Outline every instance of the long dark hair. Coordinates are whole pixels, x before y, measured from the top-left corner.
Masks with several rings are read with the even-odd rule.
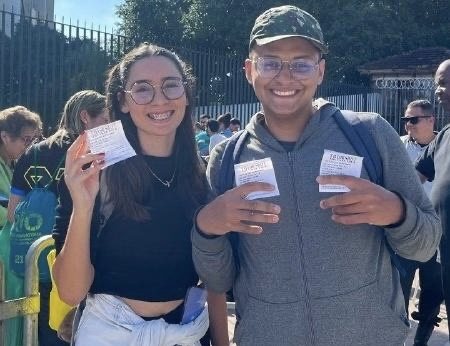
[[[175,64],[185,82],[185,89],[187,104],[183,119],[176,131],[174,150],[179,153],[176,158],[177,169],[175,178],[177,191],[185,207],[185,212],[188,217],[192,216],[193,211],[200,205],[206,202],[207,191],[204,171],[204,167],[199,158],[194,140],[194,134],[192,120],[192,114],[194,107],[194,86],[195,80],[190,69],[176,54],[166,49],[155,45],[145,43],[132,50],[123,57],[119,63],[110,70],[106,84],[106,90],[107,104],[112,120],[121,120],[127,138],[138,155],[118,163],[106,169],[105,175],[110,201],[114,206],[115,211],[134,220],[142,221],[151,218],[149,210],[143,204],[153,192],[152,183],[153,179],[149,178],[148,170],[142,154],[136,127],[129,115],[122,112],[120,97],[129,76],[130,69],[135,62],[148,57],[158,56],[167,58]]]

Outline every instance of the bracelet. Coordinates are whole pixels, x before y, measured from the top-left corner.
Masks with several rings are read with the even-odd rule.
[[[201,205],[195,212],[193,217],[193,221],[194,227],[197,233],[202,237],[206,239],[214,239],[219,237],[219,235],[212,235],[204,233],[200,228],[197,223],[197,217],[199,213],[205,206],[206,205]]]
[[[381,227],[388,228],[394,228],[398,227],[402,225],[406,219],[406,203],[402,195],[399,193],[395,191],[389,190],[390,191],[399,197],[399,198],[402,203],[402,209],[403,211],[402,216],[398,222],[391,224],[383,226]]]

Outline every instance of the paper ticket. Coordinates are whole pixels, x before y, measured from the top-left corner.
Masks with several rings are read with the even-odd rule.
[[[324,155],[323,155],[320,167],[320,175],[345,175],[349,176],[360,177],[362,167],[363,157],[342,153],[328,150],[324,150]],[[346,192],[351,191],[346,186],[342,185],[330,185],[332,184],[323,185],[319,184],[319,192]]]
[[[120,120],[100,126],[94,128],[86,131],[88,143],[90,149],[92,153],[105,153],[105,164],[103,168],[136,155],[136,153],[128,141],[126,137]]]
[[[250,200],[267,197],[275,196],[279,195],[279,191],[271,158],[264,158],[266,159],[255,160],[237,164],[234,165],[236,187],[246,183],[251,182],[264,182],[272,185],[276,188],[271,191],[259,191],[248,194],[246,198]]]

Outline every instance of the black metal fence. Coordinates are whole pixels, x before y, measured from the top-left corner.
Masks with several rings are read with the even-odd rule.
[[[54,125],[61,111],[66,100],[75,92],[82,89],[94,89],[102,92],[106,69],[129,48],[131,43],[126,37],[98,30],[83,28],[72,24],[68,24],[18,15],[2,10],[0,16],[0,108],[18,104],[22,104],[39,113],[47,126]]]
[[[46,20],[17,15],[3,9],[0,13],[0,109],[18,104],[24,105],[40,114],[46,126],[54,126],[66,100],[74,93],[82,89],[94,89],[102,92],[107,69],[113,64],[127,51],[137,43],[118,33],[108,33],[99,29],[81,27],[73,24]],[[214,117],[228,111],[245,123],[260,107],[251,87],[247,83],[243,69],[244,56],[228,56],[222,53],[208,50],[183,47],[172,47],[187,61],[191,64],[197,79],[197,100],[196,116],[207,113]],[[373,111],[382,114],[400,133],[402,129],[399,119],[407,103],[421,96],[433,99],[433,90],[403,90],[391,88],[371,88],[326,82],[318,89],[317,96],[328,98],[344,109],[352,109],[358,111]],[[440,114],[438,128],[449,121]]]
[[[72,24],[22,16],[2,9],[0,15],[0,109],[17,104],[22,104],[40,113],[45,123],[49,126],[54,125],[65,102],[72,94],[81,89],[94,89],[102,92],[107,70],[127,51],[136,44],[130,39],[122,35]],[[197,116],[205,111],[214,115],[222,113],[227,110],[237,114],[245,112],[249,114],[257,110],[256,99],[248,86],[242,69],[243,59],[239,57],[230,57],[212,51],[180,47],[175,50],[191,64],[197,79]],[[241,104],[252,104],[252,107],[242,107]]]
[[[401,77],[397,78],[377,79],[373,87],[369,87],[346,85],[338,83],[328,82],[319,88],[317,95],[332,101],[342,109],[349,109],[357,111],[363,111],[379,113],[390,123],[399,134],[404,134],[404,125],[400,119],[404,114],[405,109],[410,102],[419,99],[428,99],[434,106],[436,118],[435,126],[436,130],[440,130],[445,125],[450,122],[450,114],[444,114],[435,97],[435,86],[432,78],[421,78],[423,79]]]

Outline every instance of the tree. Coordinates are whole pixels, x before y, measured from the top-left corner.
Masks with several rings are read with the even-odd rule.
[[[132,39],[137,43],[146,41],[150,42],[170,44],[178,44],[182,42],[183,32],[181,22],[182,16],[191,1],[183,0],[127,0],[118,6],[117,14],[121,21],[119,27],[124,35]]]
[[[358,66],[367,62],[422,47],[437,46],[450,46],[450,22],[447,17],[450,12],[450,0],[426,0],[419,2],[415,0],[305,0],[291,2],[314,15],[320,22],[327,42],[330,48],[330,54],[327,58],[327,80],[331,80],[352,83],[367,83],[366,77],[361,77],[357,71]],[[147,40],[159,42],[164,45],[172,44],[201,47],[226,54],[243,58],[247,54],[249,33],[255,18],[267,8],[284,4],[284,1],[270,0],[252,0],[246,1],[226,0],[222,1],[210,0],[132,0],[121,5],[118,14],[123,19],[122,28],[138,41]]]

